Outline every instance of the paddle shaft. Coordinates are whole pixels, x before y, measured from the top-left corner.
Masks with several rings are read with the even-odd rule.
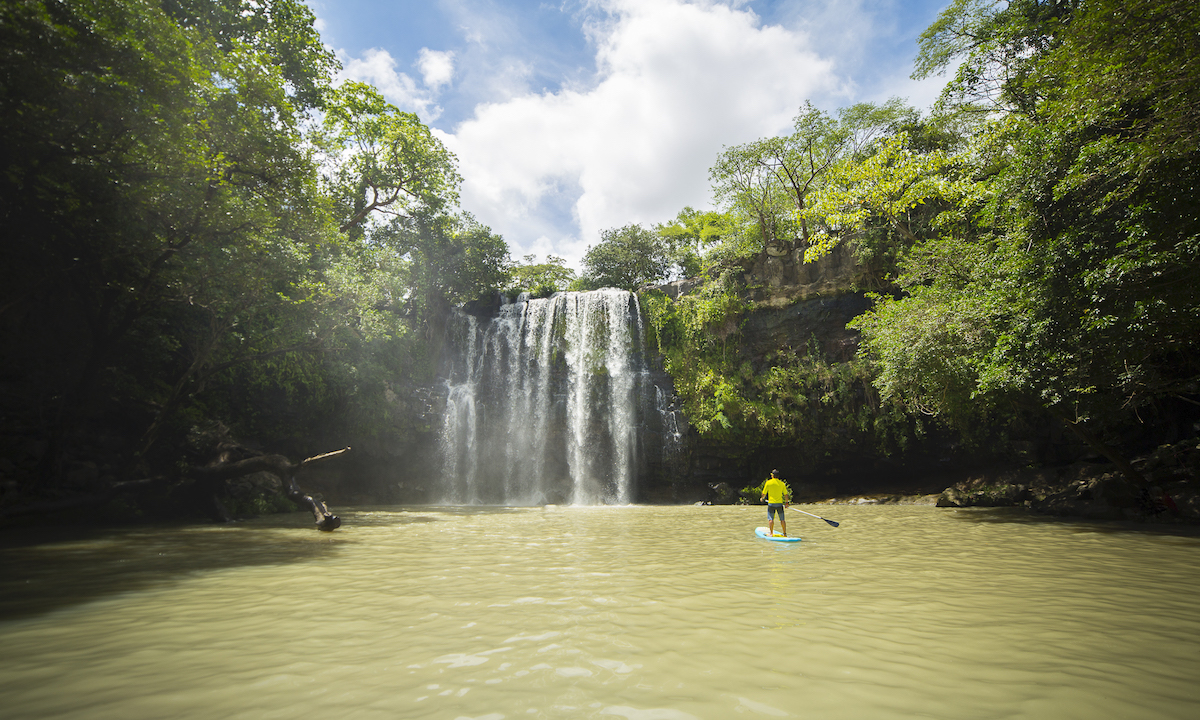
[[[797,508],[791,508],[797,511],[815,518],[820,519],[824,521],[830,525],[834,527],[838,527],[839,523],[805,511],[801,510]]]

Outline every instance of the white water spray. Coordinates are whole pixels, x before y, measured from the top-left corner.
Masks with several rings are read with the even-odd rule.
[[[609,289],[585,293],[559,293],[547,299],[525,300],[502,306],[498,316],[482,326],[473,316],[460,314],[450,337],[459,352],[447,380],[447,404],[441,439],[443,464],[442,502],[458,504],[629,504],[633,499],[640,457],[639,430],[648,394],[640,308],[635,294]]]

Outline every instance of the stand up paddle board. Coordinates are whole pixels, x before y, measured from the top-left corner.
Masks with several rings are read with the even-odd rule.
[[[754,530],[757,536],[764,539],[783,542],[799,542],[802,538],[789,536],[786,537],[779,534],[771,535],[767,527],[758,527]]]

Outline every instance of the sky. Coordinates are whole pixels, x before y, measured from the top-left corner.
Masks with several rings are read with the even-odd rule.
[[[309,0],[323,40],[341,58],[342,77],[372,83],[398,108],[416,113],[458,158],[462,183],[460,206],[507,240],[513,258],[559,256],[577,270],[588,247],[597,243],[602,230],[637,223],[650,227],[671,220],[687,205],[701,210],[713,207],[708,171],[723,148],[786,132],[806,99],[827,112],[855,103],[901,97],[924,109],[936,99],[946,79],[910,80],[918,37],[950,0]]]

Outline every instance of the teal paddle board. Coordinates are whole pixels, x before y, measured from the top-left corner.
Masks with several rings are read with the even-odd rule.
[[[757,527],[755,532],[758,537],[769,540],[784,542],[798,542],[802,539],[799,537],[794,537],[790,536],[786,537],[779,534],[772,536],[769,532],[767,527]]]

